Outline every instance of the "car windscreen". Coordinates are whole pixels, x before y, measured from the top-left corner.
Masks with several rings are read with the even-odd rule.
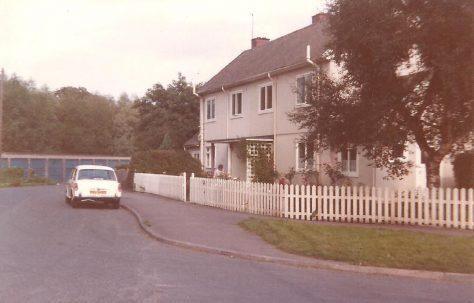
[[[81,169],[83,170],[79,170],[78,176],[78,180],[88,180],[86,179],[95,180],[109,180],[116,181],[115,173],[111,170],[95,169]]]

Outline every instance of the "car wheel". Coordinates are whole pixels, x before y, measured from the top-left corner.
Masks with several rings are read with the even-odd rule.
[[[120,206],[120,200],[114,200],[116,201],[112,202],[112,208],[114,209],[118,209]]]
[[[79,207],[79,203],[78,200],[73,197],[70,199],[70,203],[72,207],[73,208],[77,208]]]

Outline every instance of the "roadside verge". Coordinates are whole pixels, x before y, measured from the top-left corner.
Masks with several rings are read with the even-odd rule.
[[[122,204],[122,208],[131,213],[136,219],[141,229],[152,238],[160,242],[178,247],[195,251],[241,259],[262,262],[291,266],[301,268],[306,268],[352,272],[356,273],[384,275],[404,277],[428,279],[435,280],[474,283],[474,275],[466,274],[425,271],[365,266],[359,266],[340,262],[321,260],[316,259],[310,262],[262,255],[250,254],[212,247],[184,241],[180,241],[168,238],[161,235],[155,230],[149,227],[138,212],[130,206]]]

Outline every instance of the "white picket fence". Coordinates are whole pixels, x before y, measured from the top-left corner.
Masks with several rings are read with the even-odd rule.
[[[182,176],[177,176],[154,174],[138,173],[134,173],[134,187],[135,191],[144,192],[150,193],[167,197],[183,201],[186,201],[186,176],[185,172]]]
[[[474,204],[473,189],[430,189],[396,190],[362,187],[331,187],[266,184],[216,179],[190,178],[190,202],[205,205],[236,211],[304,220],[314,220],[323,221],[423,225],[429,225],[450,228],[474,229]]]
[[[253,183],[249,182],[218,179],[200,178],[196,178],[190,177],[190,202],[234,211],[273,216],[281,216],[282,212],[283,198],[283,193],[284,187],[274,184]]]
[[[333,187],[286,185],[255,183],[240,181],[191,177],[189,183],[189,201],[193,203],[226,209],[233,211],[303,220],[315,220],[319,221],[390,224],[428,225],[449,228],[474,229],[474,189],[424,189],[396,190],[362,187]],[[134,178],[135,190],[159,195],[179,200],[186,201],[186,175],[176,176],[136,173]]]

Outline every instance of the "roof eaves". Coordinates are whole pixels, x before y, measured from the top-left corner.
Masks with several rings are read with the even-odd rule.
[[[312,66],[307,62],[302,60],[302,62],[289,66],[278,68],[278,69],[262,73],[251,77],[227,84],[221,87],[213,87],[209,89],[205,89],[197,92],[201,95],[206,95],[218,92],[223,89],[227,89],[235,87],[246,84],[266,78],[270,73],[270,76],[274,76],[302,68],[306,66]]]

